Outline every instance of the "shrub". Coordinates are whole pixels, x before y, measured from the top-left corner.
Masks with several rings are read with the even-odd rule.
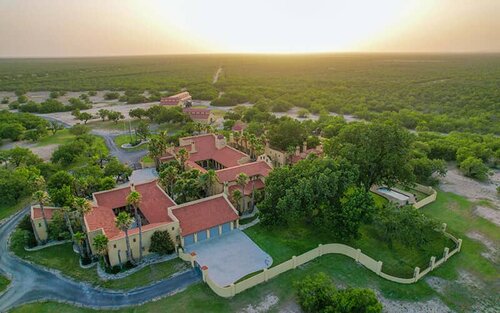
[[[175,251],[175,247],[173,242],[169,235],[168,231],[155,231],[152,236],[151,239],[151,243],[149,251],[151,252],[155,252],[161,254],[169,254]]]
[[[33,233],[29,231],[21,229],[15,229],[17,230],[12,234],[10,243],[11,247],[13,250],[17,250],[24,249],[24,247],[33,247],[37,245],[36,239]]]
[[[14,101],[10,103],[9,104],[8,106],[10,110],[11,110],[19,109],[20,103],[18,101]]]
[[[104,97],[105,100],[111,100],[118,99],[120,96],[121,95],[117,92],[109,92],[105,94]]]

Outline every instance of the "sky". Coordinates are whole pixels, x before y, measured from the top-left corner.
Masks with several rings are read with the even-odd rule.
[[[0,57],[53,57],[224,53],[313,53],[336,52],[500,52],[500,0],[286,0],[94,0],[0,0]]]

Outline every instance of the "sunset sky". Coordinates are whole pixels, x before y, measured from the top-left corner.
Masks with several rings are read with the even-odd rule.
[[[500,0],[352,0],[346,1],[326,0],[288,1],[266,0],[240,1],[236,0],[162,0],[0,0],[0,57],[28,57],[33,56],[48,57],[204,53],[299,53],[322,52],[500,52]]]

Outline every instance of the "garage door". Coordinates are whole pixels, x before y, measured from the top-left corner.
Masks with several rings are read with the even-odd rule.
[[[217,226],[210,229],[210,237],[213,238],[218,237],[219,235],[219,227]]]
[[[231,228],[230,223],[225,223],[227,224],[223,224],[222,227],[222,233],[225,233],[230,232]]]
[[[201,231],[197,233],[197,242],[199,242],[203,241],[207,239],[207,235],[206,231]]]
[[[194,235],[192,234],[190,235],[182,237],[184,238],[184,246],[186,246],[194,243]]]

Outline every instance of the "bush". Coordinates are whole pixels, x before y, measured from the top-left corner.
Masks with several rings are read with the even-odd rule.
[[[120,96],[121,95],[117,92],[109,92],[105,94],[104,97],[105,100],[111,100],[118,99]]]
[[[350,313],[354,312],[359,313],[377,313],[382,312],[383,307],[376,297],[375,293],[371,289],[354,288],[350,288],[338,291],[325,273],[319,273],[315,275],[307,276],[303,281],[296,283],[297,291],[298,301],[304,312],[311,313]]]
[[[14,101],[10,103],[9,104],[8,106],[10,110],[14,110],[19,109],[20,103],[18,101]]]
[[[10,243],[11,247],[13,250],[17,250],[24,249],[24,247],[33,247],[37,245],[36,239],[32,231],[31,232],[26,230],[20,229],[16,229],[12,235],[11,234],[11,239]]]
[[[152,236],[151,239],[151,243],[149,251],[161,254],[169,254],[174,252],[175,251],[175,247],[173,242],[169,235],[168,231],[155,231]]]

